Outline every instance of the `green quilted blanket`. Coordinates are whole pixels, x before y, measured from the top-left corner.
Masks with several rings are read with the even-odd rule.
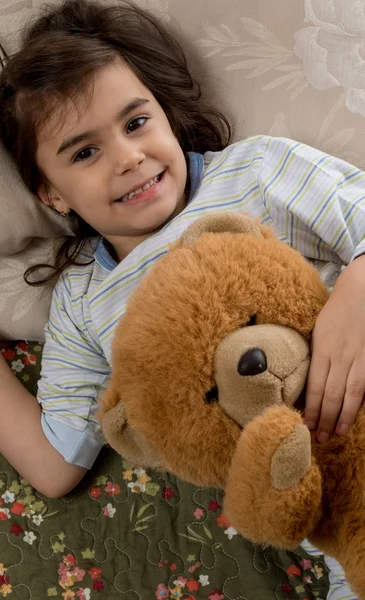
[[[165,473],[146,472],[126,463],[110,448],[104,448],[94,466],[74,492],[61,499],[49,499],[36,492],[0,455],[0,598],[8,596],[17,600],[43,600],[50,598],[85,600],[105,599],[146,600],[163,599],[208,600],[305,600],[326,598],[329,587],[328,571],[321,557],[312,558],[301,548],[293,552],[282,552],[256,547],[241,537],[230,524],[222,511],[222,492],[216,490],[196,487]],[[42,347],[34,343],[1,343],[0,349],[16,375],[31,392],[35,393]]]

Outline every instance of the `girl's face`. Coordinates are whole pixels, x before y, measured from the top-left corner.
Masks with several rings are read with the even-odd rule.
[[[184,195],[187,177],[186,162],[181,148],[172,131],[166,115],[154,97],[122,60],[118,59],[95,74],[91,103],[79,103],[77,109],[71,102],[67,107],[66,116],[60,127],[56,114],[38,136],[37,163],[49,184],[40,186],[38,193],[42,201],[65,213],[72,209],[111,243],[121,259],[141,241],[159,229],[183,209],[186,201]]]

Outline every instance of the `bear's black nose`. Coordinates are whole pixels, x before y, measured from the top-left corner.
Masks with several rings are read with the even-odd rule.
[[[254,376],[262,373],[267,370],[267,362],[266,357],[264,353],[260,348],[254,348],[249,350],[241,356],[238,365],[238,373],[242,376]]]

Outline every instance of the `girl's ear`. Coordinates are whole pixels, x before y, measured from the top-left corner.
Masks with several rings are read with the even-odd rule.
[[[51,198],[50,193],[47,185],[43,183],[39,186],[39,187],[37,191],[38,196],[42,202],[44,204],[48,206],[53,207],[53,205],[51,202]]]
[[[53,193],[48,185],[44,183],[42,183],[37,190],[37,194],[43,204],[50,207],[54,209],[58,212],[62,214],[66,214],[69,212],[69,208],[67,207],[66,203],[61,200],[57,195]]]

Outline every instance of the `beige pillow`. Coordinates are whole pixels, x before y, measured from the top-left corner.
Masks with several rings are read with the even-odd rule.
[[[52,239],[71,233],[68,226],[68,219],[63,218],[55,211],[46,206],[35,196],[29,192],[20,177],[12,160],[0,143],[0,197],[1,213],[0,236],[0,258],[18,253],[28,247],[30,251],[32,238]]]
[[[17,339],[44,340],[43,331],[48,318],[52,292],[50,288],[36,288],[28,286],[23,277],[25,270],[32,265],[54,260],[55,239],[71,234],[67,219],[62,218],[58,213],[43,205],[40,200],[30,193],[22,181],[13,161],[0,142],[0,202],[1,210],[0,233],[0,339]],[[12,0],[10,0],[8,8],[10,13]]]
[[[53,259],[54,254],[55,240],[62,236],[71,234],[67,220],[51,209],[43,205],[39,199],[31,194],[23,183],[11,159],[0,144],[0,203],[1,209],[0,232],[0,339],[18,339],[43,340],[43,330],[48,317],[51,295],[51,289],[29,287],[23,280],[24,271],[31,265]]]
[[[0,256],[0,340],[21,339],[43,341],[44,337],[43,331],[48,318],[52,293],[52,289],[48,287],[31,287],[26,284],[23,278],[24,271],[31,265],[43,262],[52,256],[53,252],[54,241],[48,238],[32,238],[31,242],[22,251],[6,256]]]

